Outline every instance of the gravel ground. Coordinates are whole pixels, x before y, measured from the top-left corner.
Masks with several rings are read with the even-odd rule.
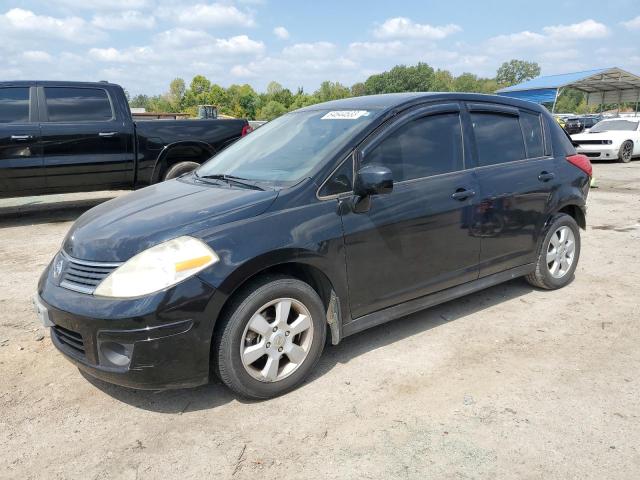
[[[153,393],[129,390],[84,377],[54,349],[46,332],[36,322],[30,299],[41,271],[55,253],[71,223],[83,210],[116,192],[0,201],[0,478],[125,478],[253,478],[341,478],[523,478],[640,479],[640,248],[640,160],[627,165],[602,163],[594,166],[599,188],[590,192],[588,229],[583,234],[583,250],[575,282],[558,292],[534,290],[522,280],[516,280],[364,332],[326,350],[315,374],[296,392],[265,402],[241,402],[219,383],[194,389]]]

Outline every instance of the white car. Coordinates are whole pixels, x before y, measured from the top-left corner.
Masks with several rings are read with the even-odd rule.
[[[571,139],[577,144],[577,152],[586,155],[591,159],[618,160],[625,163],[629,162],[634,156],[640,155],[640,118],[618,118],[602,120],[589,129],[581,133],[572,135]]]

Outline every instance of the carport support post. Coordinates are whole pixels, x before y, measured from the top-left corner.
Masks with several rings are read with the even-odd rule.
[[[555,113],[556,106],[559,95],[562,89],[560,88],[558,89],[556,89],[556,93],[553,104],[551,114]]]

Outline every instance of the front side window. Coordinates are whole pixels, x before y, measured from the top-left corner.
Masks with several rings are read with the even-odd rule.
[[[526,112],[521,112],[520,116],[520,120],[529,158],[536,158],[544,156],[544,146],[541,119],[540,115]]]
[[[362,165],[377,165],[384,166],[390,169],[396,182],[420,178],[457,171],[463,169],[463,150],[460,118],[459,113],[447,113],[428,116],[413,120],[401,126],[390,134],[369,152],[363,160]]]
[[[523,137],[518,116],[491,112],[472,112],[471,116],[477,149],[479,166],[485,166],[499,164],[523,159],[526,157]]]
[[[361,132],[369,126],[380,113],[375,110],[341,110],[337,111],[323,110],[309,110],[289,113],[271,121],[223,150],[200,167],[195,174],[200,177],[222,174],[231,175],[245,179],[278,184],[289,184],[300,180],[311,173],[316,167],[332,158]]]
[[[592,128],[590,130],[591,133],[600,133],[613,130],[624,131],[634,131],[638,129],[639,121],[619,120],[608,120],[606,121],[602,121],[598,123]]]
[[[0,89],[0,123],[27,123],[29,120],[29,87],[6,87]]]
[[[71,122],[94,121],[107,121],[113,119],[113,111],[106,91],[102,89],[92,88],[50,87],[44,87],[49,122]]]

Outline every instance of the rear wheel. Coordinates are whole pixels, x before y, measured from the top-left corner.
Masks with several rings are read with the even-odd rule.
[[[578,225],[572,217],[566,214],[559,214],[554,217],[539,250],[535,271],[526,277],[528,282],[534,286],[546,289],[559,289],[572,281],[579,258],[580,252],[580,234]]]
[[[163,177],[163,181],[173,179],[185,174],[194,170],[200,166],[198,163],[190,161],[183,161],[175,164],[170,167],[166,172]]]
[[[310,372],[320,357],[325,343],[326,335],[325,309],[320,297],[309,285],[297,279],[284,277],[268,277],[248,287],[233,301],[214,338],[213,353],[219,377],[228,387],[244,397],[262,399],[278,396],[298,386]]]
[[[627,163],[631,161],[633,154],[633,150],[634,146],[632,141],[628,140],[621,145],[618,156],[620,161],[623,163]]]

